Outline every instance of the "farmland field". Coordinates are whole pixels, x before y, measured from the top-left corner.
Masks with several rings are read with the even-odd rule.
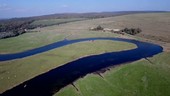
[[[5,39],[0,39],[0,54],[13,53],[20,52],[43,46],[59,41],[66,39],[72,39],[95,37],[112,37],[127,38],[139,40],[147,42],[153,42],[160,45],[164,47],[164,52],[149,58],[145,58],[138,61],[128,63],[117,66],[110,67],[106,72],[98,74],[93,73],[89,74],[84,77],[77,80],[78,81],[73,82],[74,86],[71,84],[63,88],[53,96],[101,96],[125,96],[123,95],[130,96],[170,96],[170,62],[170,54],[169,52],[170,44],[168,36],[170,36],[169,28],[170,20],[170,13],[152,13],[150,14],[137,14],[112,17],[87,20],[72,22],[60,25],[55,25],[42,28],[35,29],[30,33],[26,33],[17,37]],[[105,53],[106,52],[119,51],[131,49],[137,47],[134,45],[129,43],[112,41],[102,41],[101,41],[77,43],[49,51],[47,52],[21,59],[3,62],[0,62],[0,93],[12,88],[17,85],[21,84],[21,83],[57,67],[61,66],[69,62],[88,55]],[[121,29],[127,27],[138,27],[142,29],[142,33],[138,34],[137,36],[123,35],[109,32],[95,31],[89,31],[89,27],[94,27],[100,25],[106,28],[119,28]],[[48,20],[46,21],[35,21],[34,24],[42,24],[46,25],[53,24],[61,20]]]
[[[30,24],[33,25],[38,25],[47,26],[61,24],[71,22],[80,21],[81,20],[85,20],[85,18],[71,18],[67,19],[68,18],[64,19],[51,19],[41,20],[37,20]]]
[[[91,42],[92,41],[80,43],[70,45],[47,52],[37,55],[25,58],[20,60],[16,60],[4,62],[0,62],[2,66],[0,67],[1,71],[0,77],[1,77],[0,83],[1,87],[0,90],[3,90],[9,88],[14,85],[32,78],[39,74],[41,74],[50,70],[51,69],[53,69],[71,61],[88,55],[99,54],[107,52],[118,51],[131,49],[136,47],[135,45],[123,42],[114,41],[104,41],[100,40],[102,41],[99,41]],[[31,69],[31,73],[30,71]]]
[[[170,80],[170,73],[169,75],[170,69],[170,63],[169,65],[170,60],[168,60],[169,54],[162,53],[157,56],[154,57],[150,60],[154,63],[152,64],[147,61],[148,60],[143,60],[137,61],[133,63],[129,63],[124,65],[114,67],[104,73],[101,73],[102,77],[100,75],[94,74],[90,74],[85,77],[78,80],[79,81],[74,82],[74,86],[70,85],[69,85],[53,96],[67,96],[69,93],[69,96],[92,96],[96,95],[109,96],[114,96],[112,95],[119,96],[125,96],[123,95],[130,96],[137,96],[135,95],[142,96],[168,96],[170,93],[169,91],[170,87],[170,83],[169,78]],[[160,59],[157,58],[165,58],[165,61],[158,63]],[[76,86],[76,88],[73,87]]]

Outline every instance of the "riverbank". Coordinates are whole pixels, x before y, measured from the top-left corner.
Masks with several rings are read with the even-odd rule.
[[[55,69],[51,70],[48,72],[40,75],[32,79],[27,81],[20,85],[2,94],[3,95],[5,96],[10,94],[24,95],[41,95],[48,96],[54,94],[52,91],[58,91],[63,87],[71,83],[76,80],[80,77],[82,77],[88,74],[88,73],[95,72],[103,68],[109,67],[110,66],[117,65],[123,63],[134,61],[144,58],[150,57],[159,53],[162,52],[162,47],[149,43],[142,42],[134,40],[123,39],[119,38],[89,38],[85,39],[81,39],[64,41],[69,43],[64,43],[64,45],[77,43],[78,42],[87,41],[91,40],[94,42],[97,40],[105,40],[122,41],[135,44],[136,46],[137,44],[137,48],[124,51],[117,52],[113,52],[97,55],[90,56],[83,58],[79,59],[75,61],[70,62],[62,66]],[[61,44],[60,41],[58,44],[62,45]],[[58,47],[56,42],[56,48]],[[145,53],[141,53],[142,50]],[[30,87],[25,87],[25,86],[29,86]],[[51,47],[53,46],[48,46]],[[135,55],[138,54],[140,55]]]
[[[95,93],[100,93],[104,95],[111,95],[109,96],[118,95],[131,95],[129,96],[137,95],[141,96],[145,95],[160,96],[168,96],[170,88],[169,89],[170,81],[169,83],[170,65],[170,53],[166,51],[162,53],[150,58],[143,59],[139,61],[134,62],[112,68],[104,74],[109,74],[105,80],[105,78],[101,79],[101,77],[97,75],[94,76],[90,74],[81,79],[76,82],[73,82],[73,85],[69,85],[61,90],[55,95],[59,96],[84,96],[99,95]],[[145,20],[148,18],[152,19],[152,17],[157,18],[156,20],[159,20],[159,18],[169,17],[169,14],[158,14],[160,13],[152,15],[146,14],[140,15],[140,14],[133,16],[134,15],[122,16],[121,18],[115,17],[105,18],[90,20],[81,21],[70,23],[64,24],[60,26],[53,26],[36,29],[31,31],[41,31],[37,32],[28,33],[21,35],[17,37],[0,40],[0,55],[1,53],[5,54],[14,53],[25,51],[46,45],[59,41],[66,39],[70,40],[82,38],[99,37],[110,37],[129,38],[137,40],[144,41],[144,38],[139,38],[135,36],[124,35],[124,36],[107,32],[96,32],[87,30],[91,27],[99,25],[104,25],[108,28],[117,27],[122,26],[123,28],[127,26],[132,27],[139,27],[146,33],[152,34],[154,32],[157,34],[165,33],[166,28],[161,28],[162,31],[155,31],[150,32],[140,27],[140,26],[145,25],[146,29],[149,24],[152,25],[155,24],[151,21]],[[25,81],[29,80],[35,77],[59,66],[61,66],[76,59],[93,54],[97,54],[104,53],[105,51],[109,52],[114,51],[119,51],[134,48],[133,46],[129,45],[129,43],[111,42],[106,41],[106,42],[100,41],[102,42],[86,42],[69,46],[66,46],[62,48],[56,49],[40,54],[30,57],[19,60],[15,60],[3,62],[0,62],[0,86],[0,93],[1,93],[18,85]],[[168,20],[161,19],[162,25],[167,25]],[[142,23],[137,26],[133,26],[137,23]],[[133,22],[125,21],[127,20],[133,20]],[[156,28],[151,26],[147,28]],[[169,35],[163,34],[167,37]],[[102,73],[101,76],[105,77]],[[97,76],[99,79],[94,78]],[[102,89],[101,86],[105,86]],[[124,22],[122,23],[118,21]],[[147,23],[147,25],[143,23]],[[119,50],[115,50],[115,48]]]
[[[52,96],[68,96],[66,95],[73,96],[82,96],[86,95],[87,96],[91,96],[99,94],[105,96],[113,96],[111,95],[120,96],[126,96],[124,95],[132,96],[137,95],[141,96],[145,95],[156,96],[161,96],[159,95],[168,96],[170,93],[169,94],[170,84],[170,80],[169,82],[170,77],[169,72],[170,74],[170,68],[169,59],[170,53],[165,53],[165,52],[158,55],[148,59],[153,62],[152,64],[148,61],[144,59],[123,65],[117,66],[112,68],[104,73],[100,73],[101,76],[93,74],[90,74],[84,77],[73,83],[74,85],[75,86],[71,85],[71,84],[64,88],[54,95]],[[163,61],[162,57],[163,58],[165,59]]]
[[[8,61],[4,62],[0,62],[0,65],[3,65],[0,67],[2,73],[0,74],[2,78],[1,78],[0,82],[4,86],[0,87],[0,90],[6,90],[21,83],[22,82],[32,78],[40,74],[47,72],[52,69],[67,63],[79,57],[91,54],[99,54],[99,53],[107,51],[107,52],[116,51],[127,50],[133,48],[135,48],[136,47],[132,44],[122,42],[106,41],[97,41],[93,42],[89,41],[91,42],[87,42],[75,44],[63,47],[63,48],[56,49],[54,50],[30,57],[19,60]],[[31,69],[31,73],[30,71]]]

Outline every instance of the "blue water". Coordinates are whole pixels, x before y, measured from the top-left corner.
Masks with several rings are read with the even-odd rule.
[[[108,40],[121,41],[136,44],[137,48],[129,50],[117,52],[104,53],[104,54],[88,56],[88,57],[81,58],[75,61],[70,62],[62,66],[56,68],[46,73],[40,75],[17,86],[1,94],[3,96],[51,96],[56,92],[57,92],[62,88],[73,82],[79,78],[80,78],[84,76],[89,73],[95,72],[104,68],[110,67],[111,66],[129,62],[135,61],[143,58],[152,57],[152,56],[162,52],[164,50],[161,46],[154,44],[138,41],[129,39],[113,38],[88,38],[84,39],[70,40],[65,40],[51,44],[49,45],[34,49],[23,52],[12,54],[8,54],[0,55],[0,61],[6,61],[10,60],[23,58],[37,54],[61,47],[71,44],[85,41],[94,40]]]

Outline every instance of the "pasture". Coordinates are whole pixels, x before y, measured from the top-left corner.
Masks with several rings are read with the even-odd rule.
[[[97,74],[93,73],[89,74],[82,78],[65,87],[53,96],[101,96],[120,96],[124,95],[129,96],[169,96],[170,94],[170,62],[170,53],[168,52],[169,46],[169,40],[168,36],[170,36],[169,30],[170,18],[170,13],[151,13],[149,14],[137,14],[112,17],[87,20],[72,22],[60,25],[55,25],[36,29],[32,30],[34,32],[27,33],[13,38],[1,39],[0,42],[0,54],[3,54],[20,52],[47,45],[52,43],[66,39],[73,39],[95,37],[114,37],[135,39],[145,41],[145,39],[149,39],[149,43],[151,41],[158,44],[161,44],[166,50],[162,53],[149,58],[145,58],[141,60],[120,65],[111,67],[104,73]],[[100,54],[106,52],[127,50],[137,47],[134,45],[129,43],[112,41],[97,41],[93,42],[89,41],[70,45],[43,53],[22,59],[15,60],[3,62],[0,62],[0,93],[12,88],[17,85],[21,83],[48,71],[63,65],[69,62],[85,56],[96,54]],[[131,36],[126,34],[122,35],[108,32],[96,31],[89,31],[89,27],[94,27],[100,25],[106,28],[115,28],[134,27],[138,27],[142,29],[142,33],[136,36]],[[46,25],[55,24],[61,21],[59,20],[47,20],[43,21],[35,21],[34,24],[42,24]],[[152,37],[154,38],[148,38],[148,36]]]

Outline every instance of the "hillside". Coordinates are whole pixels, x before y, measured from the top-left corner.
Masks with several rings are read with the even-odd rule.
[[[165,47],[166,50],[170,50],[170,30],[170,13],[147,13],[145,14],[132,14],[120,16],[104,18],[89,20],[82,21],[66,24],[62,26],[58,26],[57,29],[53,27],[49,28],[53,30],[58,31],[58,30],[69,33],[73,32],[75,33],[75,31],[78,33],[77,31],[82,30],[86,31],[91,27],[95,27],[99,25],[100,25],[105,28],[115,29],[134,28],[139,28],[143,31],[141,33],[134,37],[138,37],[138,39],[149,40],[150,42],[154,42],[158,44],[160,44]],[[59,29],[63,29],[61,30]],[[52,29],[53,28],[55,29]],[[69,29],[69,32],[68,31]]]
[[[60,25],[56,25],[37,28],[30,30],[31,31],[13,38],[0,39],[0,54],[5,54],[21,52],[29,50],[50,44],[56,42],[64,40],[72,40],[81,38],[100,37],[105,37],[124,38],[131,39],[148,42],[152,42],[161,45],[165,51],[152,57],[144,58],[140,60],[133,62],[129,62],[117,66],[113,66],[87,75],[81,78],[66,86],[59,90],[53,90],[54,96],[92,96],[96,95],[111,96],[115,95],[118,96],[126,96],[124,95],[133,96],[169,96],[170,84],[170,58],[169,60],[170,52],[169,53],[170,46],[170,39],[168,38],[170,35],[169,28],[170,20],[170,13],[143,13],[139,14],[131,14],[113,17],[99,18],[85,20],[65,23]],[[9,61],[0,62],[0,94],[24,82],[36,77],[49,71],[64,65],[69,62],[91,55],[101,54],[108,52],[118,52],[133,49],[137,47],[133,44],[125,42],[119,42],[102,40],[100,41],[90,41],[79,43],[73,44],[55,49],[39,54],[20,59]],[[89,30],[90,27],[95,27],[97,26],[100,25],[105,28],[117,29],[130,28],[141,28],[142,32],[139,34],[134,36],[126,34],[123,35],[110,32],[96,31]],[[56,21],[49,23],[54,23],[59,22],[55,19]],[[42,23],[41,19],[38,23]],[[28,85],[24,87],[28,87]]]
[[[17,36],[27,32],[26,30],[34,29],[35,28],[40,27],[44,27],[48,26],[61,24],[71,22],[82,20],[89,19],[103,18],[110,17],[125,15],[129,14],[146,13],[160,13],[163,11],[122,11],[118,12],[104,12],[96,13],[98,12],[90,13],[71,13],[55,14],[40,16],[28,17],[22,18],[18,18],[6,19],[0,20],[0,39],[8,38]],[[42,22],[43,24],[40,23]],[[54,22],[55,21],[57,22]],[[39,23],[36,23],[37,22]]]

